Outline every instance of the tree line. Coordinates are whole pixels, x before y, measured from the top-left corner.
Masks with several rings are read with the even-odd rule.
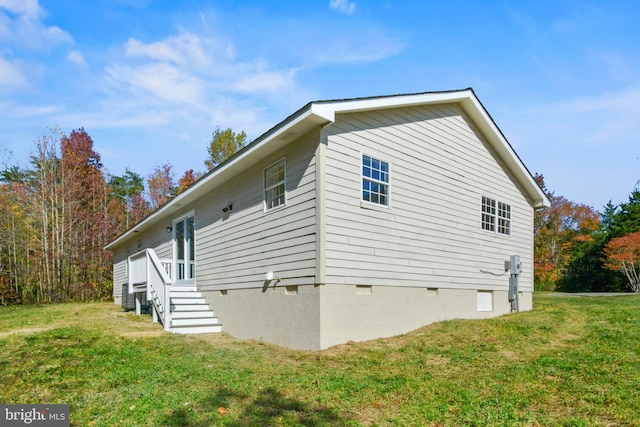
[[[111,175],[103,167],[100,154],[95,150],[93,140],[83,128],[74,130],[67,136],[58,128],[52,128],[49,133],[37,139],[28,166],[6,165],[0,173],[0,305],[108,299],[112,298],[112,254],[103,247],[150,213],[186,189],[205,173],[187,169],[176,183],[171,163],[158,166],[145,178],[127,168],[123,175]],[[217,128],[213,133],[208,146],[209,158],[205,160],[205,165],[210,171],[247,144],[246,134]]]
[[[172,164],[168,163],[158,166],[145,178],[127,168],[123,175],[111,175],[105,170],[91,138],[83,128],[74,130],[67,136],[58,127],[34,141],[34,152],[27,167],[7,166],[0,173],[0,305],[26,303],[98,300],[112,298],[112,253],[103,249],[106,244],[190,186],[205,173],[188,170],[175,182]],[[551,207],[535,211],[534,221],[534,280],[536,290],[589,291],[605,291],[640,290],[640,191],[632,191],[628,201],[615,205],[609,201],[601,214],[589,206],[571,201],[547,189],[542,175],[535,175],[536,180],[551,202]],[[207,147],[209,157],[204,162],[207,170],[211,170],[243,148],[248,143],[246,133],[216,128]]]
[[[542,175],[536,175],[535,179],[548,197],[551,203],[551,207],[536,211],[534,219],[534,254],[535,262],[534,271],[535,289],[539,290],[577,292],[617,292],[630,290],[640,293],[640,190],[634,189],[630,194],[627,201],[615,205],[610,200],[600,213],[589,206],[571,201],[550,191],[546,186]]]

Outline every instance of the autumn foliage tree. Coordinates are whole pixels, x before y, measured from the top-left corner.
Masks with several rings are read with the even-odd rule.
[[[629,286],[633,292],[640,293],[640,232],[633,232],[620,237],[614,238],[607,243],[604,251],[606,259],[605,266],[614,271],[618,271],[624,273],[628,281]]]
[[[84,298],[91,298],[96,294],[101,295],[107,293],[111,265],[104,260],[110,260],[110,252],[104,250],[105,242],[109,241],[117,231],[109,217],[111,200],[111,191],[103,174],[100,154],[95,151],[91,137],[82,129],[72,131],[68,137],[63,135],[61,139],[61,174],[64,186],[63,195],[65,199],[63,203],[65,214],[64,229],[68,234],[65,240],[68,246],[64,254],[66,265],[64,271],[67,281],[66,285],[79,287],[72,294],[87,293]]]
[[[177,187],[175,191],[175,195],[179,194],[183,192],[197,180],[196,175],[193,169],[188,169],[190,170],[185,171],[184,175],[179,179]]]
[[[0,305],[14,304],[22,301],[20,283],[32,283],[30,264],[23,261],[29,258],[30,246],[30,221],[26,214],[26,204],[28,188],[25,182],[26,176],[11,175],[3,172],[2,181],[0,185]]]
[[[175,185],[173,177],[173,166],[169,163],[156,167],[152,173],[147,177],[148,193],[151,206],[152,209],[156,209],[165,204],[175,195]]]
[[[230,128],[223,130],[217,129],[212,133],[212,138],[207,148],[210,158],[204,161],[206,166],[210,171],[232,156],[247,144],[247,136],[245,132],[236,133]]]
[[[23,169],[16,166],[6,169],[0,176],[0,237],[0,304],[21,302],[25,303],[97,299],[109,296],[111,291],[111,254],[103,248],[118,232],[111,215],[114,198],[103,174],[100,156],[94,149],[91,137],[83,129],[73,130],[68,137],[55,127],[51,132],[36,141],[30,167]]]
[[[551,202],[549,208],[539,210],[535,213],[534,222],[535,287],[540,290],[555,290],[561,277],[565,274],[568,265],[571,261],[576,248],[582,243],[593,239],[593,234],[599,229],[599,213],[589,206],[573,202],[562,196],[557,196],[545,187],[543,175],[536,175],[536,180]]]

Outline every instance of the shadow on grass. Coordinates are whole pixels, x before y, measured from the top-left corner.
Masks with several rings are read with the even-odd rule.
[[[285,396],[278,390],[271,388],[263,389],[255,396],[247,396],[227,388],[223,388],[204,399],[192,408],[180,408],[173,411],[161,421],[161,425],[201,427],[219,425],[238,427],[242,426],[265,425],[296,425],[313,427],[318,426],[335,426],[356,425],[355,420],[341,417],[336,410],[316,404],[310,404]]]

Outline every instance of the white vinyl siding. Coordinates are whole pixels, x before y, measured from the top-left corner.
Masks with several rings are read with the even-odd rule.
[[[123,285],[128,284],[127,265],[126,255],[124,250],[120,249],[120,250],[114,252],[113,271],[113,296],[115,301],[121,302],[122,293]]]
[[[135,252],[136,239],[142,239],[144,247],[152,247],[161,259],[173,259],[173,234],[165,231],[173,219],[186,215],[190,211],[195,211],[195,224],[196,284],[201,291],[264,287],[264,273],[272,270],[281,279],[280,286],[315,284],[316,267],[315,166],[315,151],[319,142],[320,132],[316,130],[305,135],[266,159],[258,162],[169,216],[165,221],[159,221],[151,230],[140,233],[126,243],[132,245],[131,253]],[[271,209],[265,213],[264,199],[265,191],[264,171],[271,166],[279,164],[286,154],[286,171],[285,188],[287,209]],[[233,210],[226,214],[221,209],[233,203]]]
[[[357,285],[417,286],[435,288],[502,289],[504,280],[479,271],[499,271],[511,254],[520,254],[525,265],[533,266],[531,241],[533,209],[478,131],[472,125],[458,106],[450,105],[411,107],[338,115],[334,124],[327,128],[328,142],[326,175],[327,221],[326,248],[327,282]],[[373,153],[393,165],[393,210],[374,210],[360,209],[361,153]],[[497,239],[478,225],[479,203],[484,192],[491,194],[500,194],[510,201],[510,219],[511,239]],[[530,287],[532,277],[530,269],[521,276],[522,288]]]
[[[196,223],[197,285],[202,291],[263,287],[265,272],[272,271],[281,279],[280,286],[315,284],[315,247],[316,243],[315,190],[315,152],[319,139],[319,130],[306,135],[212,191],[200,198],[196,205]],[[265,211],[265,171],[274,166],[283,165],[286,152],[286,209],[275,208]],[[225,218],[221,209],[229,202],[233,202],[233,211]]]

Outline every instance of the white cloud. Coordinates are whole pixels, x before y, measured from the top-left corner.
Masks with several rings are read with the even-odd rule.
[[[114,83],[135,96],[141,96],[150,95],[157,100],[172,103],[189,104],[193,106],[200,104],[203,93],[203,83],[197,76],[191,75],[171,64],[163,63],[151,63],[138,66],[120,65],[111,66],[107,70],[107,74]]]
[[[166,62],[171,62],[178,65],[188,65],[205,66],[210,65],[210,59],[208,56],[205,42],[202,38],[190,33],[184,33],[177,36],[170,37],[161,41],[145,44],[135,39],[129,39],[125,47],[125,53],[127,57],[146,57],[154,60]]]
[[[269,71],[261,70],[261,67],[257,67],[255,71],[250,72],[245,76],[237,80],[233,86],[237,91],[245,93],[272,92],[276,92],[291,87],[294,82],[294,76],[297,70],[293,69],[284,71]]]
[[[39,5],[38,0],[0,0],[0,9],[5,9],[12,13],[17,14],[24,15],[30,18],[35,19],[39,19],[43,14],[43,12]]]
[[[76,65],[84,69],[87,65],[86,61],[84,57],[81,52],[77,51],[72,51],[68,52],[66,57],[67,61]]]
[[[20,70],[19,67],[1,57],[0,58],[0,87],[5,86],[10,89],[17,86],[22,86],[27,85],[27,80]]]
[[[353,14],[356,8],[356,4],[347,0],[330,0],[330,8],[346,14]]]
[[[22,119],[43,116],[61,112],[61,107],[57,105],[22,105],[9,102],[2,102],[0,105],[0,115],[4,117],[9,117],[12,119]]]
[[[536,108],[537,113],[544,110],[557,113],[568,114],[580,114],[593,112],[606,111],[616,112],[621,114],[628,113],[640,116],[640,104],[637,102],[640,97],[640,87],[631,87],[623,90],[612,92],[605,92],[587,97],[565,101]]]
[[[325,41],[324,45],[312,50],[309,54],[309,58],[312,66],[319,66],[331,64],[366,63],[375,62],[390,57],[394,56],[404,50],[406,46],[404,42],[379,35],[369,34],[370,37],[365,38],[364,41],[344,39],[333,41],[334,42]]]
[[[34,50],[45,50],[55,45],[65,43],[73,43],[72,37],[65,31],[56,26],[48,26],[42,22],[44,12],[39,5],[37,0],[0,0],[0,41],[5,41],[13,44],[19,47],[24,47]],[[3,13],[2,9],[17,16],[14,17]]]
[[[213,96],[235,93],[257,95],[271,93],[278,90],[291,89],[295,86],[295,70],[290,68],[279,69],[273,67],[266,61],[260,58],[239,58],[236,48],[228,43],[210,36],[205,36],[183,31],[181,34],[150,43],[144,43],[135,39],[129,39],[124,47],[125,57],[107,69],[109,79],[122,89],[128,88],[134,91],[142,90],[160,101],[178,102],[200,108]]]

